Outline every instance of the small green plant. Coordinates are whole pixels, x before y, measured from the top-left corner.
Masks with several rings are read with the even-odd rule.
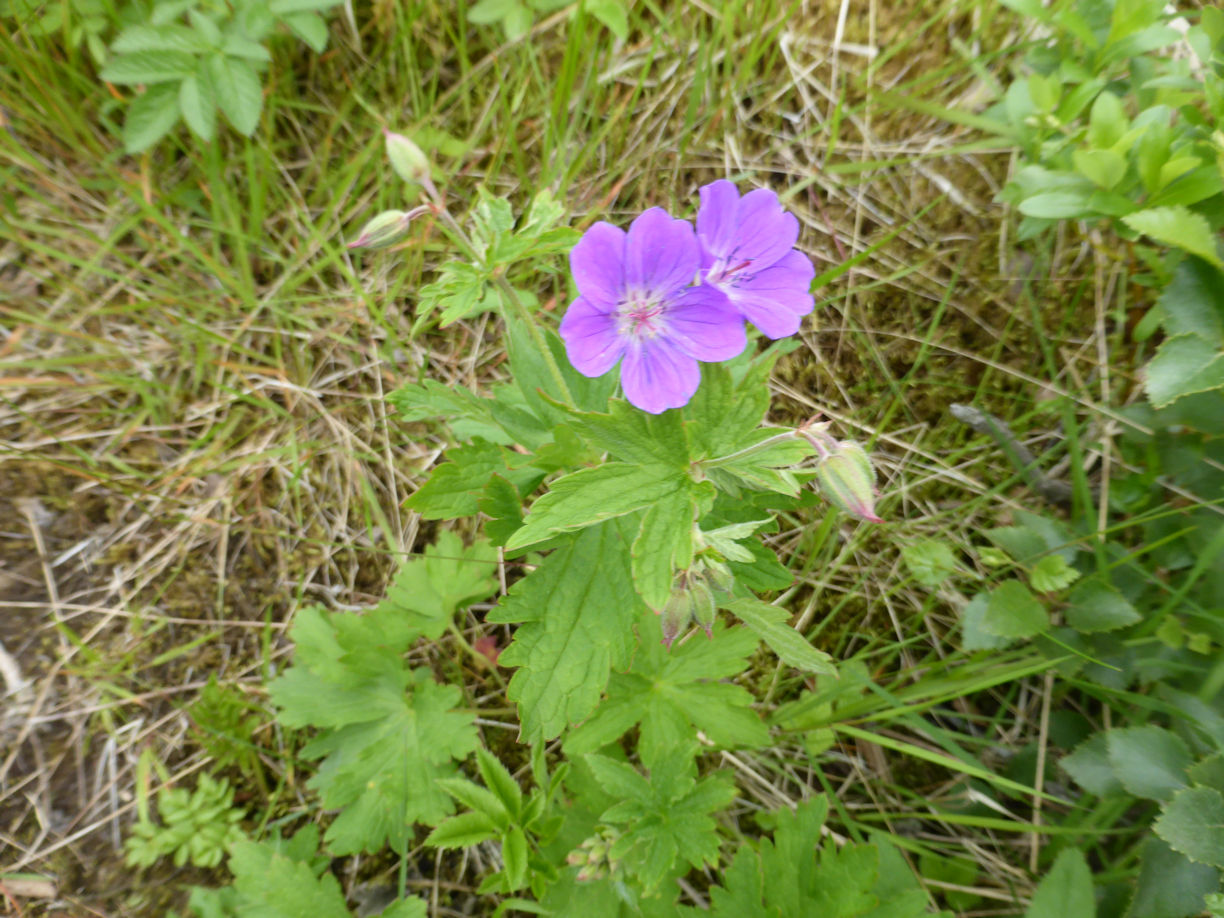
[[[291,32],[319,53],[327,46],[327,26],[320,13],[336,5],[339,0],[238,0],[232,4],[215,0],[162,0],[155,5],[147,21],[125,28],[110,47],[111,58],[100,75],[107,82],[145,88],[132,99],[125,118],[123,134],[126,151],[133,154],[150,148],[182,119],[196,137],[208,143],[215,137],[218,109],[242,135],[253,135],[264,103],[260,73],[272,59],[267,44],[279,28]]]
[[[245,837],[239,824],[244,817],[244,812],[233,807],[234,790],[224,778],[216,779],[202,773],[194,791],[178,788],[165,788],[158,793],[158,813],[161,823],[152,821],[145,805],[126,842],[127,861],[131,866],[147,867],[164,857],[171,856],[176,867],[189,863],[200,867],[218,866],[234,844]]]
[[[234,765],[246,776],[259,780],[262,773],[258,750],[251,739],[261,722],[258,706],[253,703],[237,688],[219,683],[213,674],[188,711],[200,744],[210,756],[219,770]]]
[[[1036,43],[1026,59],[1028,73],[1015,80],[988,115],[997,120],[1000,135],[1018,146],[1024,157],[999,197],[1019,209],[1021,238],[1030,238],[1062,220],[1102,221],[1133,246],[1150,271],[1135,282],[1167,289],[1135,331],[1141,341],[1162,328],[1166,336],[1147,368],[1145,387],[1150,400],[1158,409],[1195,392],[1224,389],[1224,330],[1221,326],[1224,268],[1217,237],[1224,224],[1224,133],[1218,127],[1224,115],[1224,11],[1210,4],[1197,12],[1198,22],[1182,31],[1170,25],[1172,17],[1161,0],[1121,0],[1115,3],[1069,0],[1044,6],[1034,0],[1003,0],[1009,6],[1039,22],[1050,36]],[[1176,43],[1183,43],[1186,53],[1171,52]]]

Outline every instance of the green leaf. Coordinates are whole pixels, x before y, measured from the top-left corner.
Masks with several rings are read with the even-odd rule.
[[[134,98],[126,114],[123,130],[125,149],[129,154],[141,152],[152,146],[173,128],[179,117],[179,95],[178,86],[168,83],[149,86],[144,93]]]
[[[215,135],[216,119],[216,104],[210,83],[199,75],[193,75],[184,79],[179,87],[179,106],[184,120],[192,131],[205,142],[210,142]]]
[[[516,487],[500,475],[495,474],[490,478],[478,503],[478,509],[489,517],[485,524],[485,532],[492,544],[501,547],[523,523],[522,508],[522,499]]]
[[[122,55],[153,51],[172,51],[192,55],[207,53],[210,49],[210,42],[196,30],[180,24],[167,24],[162,26],[146,25],[133,25],[125,29],[110,46],[111,53]],[[111,82],[120,82],[112,79]]]
[[[1117,151],[1110,149],[1084,150],[1074,150],[1072,156],[1076,170],[1102,189],[1109,190],[1117,186],[1126,173],[1128,165],[1126,159]]]
[[[1007,647],[1015,639],[997,636],[986,629],[985,624],[989,602],[989,594],[979,593],[974,595],[962,612],[962,641],[963,649],[969,652],[981,650],[995,650]]]
[[[528,842],[522,829],[515,825],[502,839],[502,853],[505,872],[510,889],[520,889],[527,884],[529,860]]]
[[[123,85],[150,84],[177,81],[194,73],[197,65],[194,54],[181,51],[164,50],[135,52],[116,57],[98,76],[105,81]]]
[[[608,462],[601,466],[578,471],[553,481],[548,492],[533,504],[525,519],[525,524],[507,542],[506,549],[514,549],[541,541],[556,533],[586,527],[601,521],[635,512],[685,489],[689,478],[673,468],[657,464],[641,466],[618,462]]]
[[[1190,334],[1196,335],[1218,349],[1224,348],[1224,274],[1201,259],[1191,257],[1182,260],[1176,268],[1172,279],[1157,301],[1164,316],[1164,329],[1171,336]]]
[[[574,415],[572,423],[578,433],[598,449],[626,462],[644,465],[668,465],[678,470],[688,468],[689,454],[685,430],[678,411],[666,411],[659,415],[651,415],[634,408],[620,399],[610,403],[608,414],[580,413]]]
[[[627,38],[629,29],[627,13],[623,0],[586,0],[585,6],[586,12],[597,19],[619,39],[623,41]]]
[[[940,540],[924,539],[902,545],[902,556],[913,577],[922,585],[932,589],[941,585],[956,569],[956,559],[949,544]]]
[[[1219,888],[1219,872],[1211,866],[1195,863],[1170,848],[1158,838],[1150,836],[1144,840],[1140,857],[1140,869],[1135,891],[1127,918],[1184,918],[1201,913],[1204,895]]]
[[[1026,918],[1094,918],[1096,910],[1092,878],[1088,865],[1082,853],[1077,848],[1066,848],[1060,852],[1049,872],[1041,881],[1025,913]]]
[[[499,659],[500,664],[519,667],[509,685],[509,697],[519,705],[523,740],[533,743],[559,735],[566,725],[584,720],[596,709],[612,667],[623,670],[629,663],[634,641],[632,627],[645,610],[633,589],[626,532],[611,522],[588,528],[570,542],[550,553],[539,567],[512,587],[508,596],[485,619],[494,623],[520,623],[513,641]]]
[[[432,640],[440,637],[459,610],[496,592],[498,585],[496,577],[497,552],[487,541],[479,540],[468,548],[454,531],[441,530],[434,545],[425,547],[423,554],[410,557],[401,565],[387,591],[386,598],[376,606],[371,615],[398,615],[405,627]]]
[[[1055,592],[1065,588],[1074,582],[1081,576],[1079,571],[1072,567],[1063,556],[1054,554],[1041,557],[1029,572],[1029,581],[1032,588],[1041,593]]]
[[[269,684],[268,690],[285,727],[317,727],[323,731],[302,749],[303,758],[324,758],[309,785],[320,793],[324,807],[342,810],[326,833],[335,854],[377,850],[387,844],[402,855],[416,821],[436,824],[454,809],[450,799],[434,782],[457,774],[451,760],[465,757],[477,745],[472,714],[450,710],[462,700],[458,687],[437,685],[427,670],[407,671],[402,654],[419,633],[407,624],[397,610],[379,607],[365,615],[327,614],[312,607],[299,611],[290,635],[297,645],[293,666]]]
[[[439,849],[454,849],[472,846],[499,836],[499,829],[485,812],[473,811],[464,813],[445,819],[426,837],[425,844]]]
[[[328,28],[324,20],[313,12],[304,12],[284,16],[282,20],[290,29],[293,33],[303,41],[317,53],[322,53],[327,46],[328,34]]]
[[[345,899],[338,882],[329,872],[318,878],[309,864],[292,859],[272,844],[242,840],[231,847],[229,867],[242,903],[241,914],[246,918],[301,918],[304,914],[316,918],[350,918]]]
[[[1024,199],[1018,204],[1018,209],[1024,216],[1046,219],[1078,219],[1096,216],[1095,211],[1091,204],[1091,194],[1083,191],[1058,191],[1038,194]]]
[[[989,633],[1006,638],[1022,638],[1031,637],[1046,630],[1049,625],[1049,616],[1045,608],[1022,582],[1015,580],[1009,580],[992,589],[988,595],[987,605],[981,626]]]
[[[701,540],[727,560],[750,563],[755,560],[751,549],[739,543],[743,540],[749,539],[755,531],[771,524],[773,520],[766,518],[740,523],[736,523],[701,532]]]
[[[608,853],[610,857],[623,861],[626,872],[638,879],[649,896],[671,873],[680,860],[697,869],[716,864],[720,845],[716,822],[711,815],[729,805],[736,795],[734,784],[723,775],[714,775],[696,782],[691,772],[690,747],[674,749],[652,769],[649,782],[628,765],[597,755],[586,756],[586,762],[603,788],[621,801],[602,814],[601,821],[624,827]]]
[[[227,56],[233,58],[240,58],[260,64],[268,64],[272,59],[272,53],[258,42],[243,35],[228,35],[221,47],[222,52]]]
[[[1067,623],[1080,632],[1111,631],[1137,622],[1142,618],[1130,602],[1114,588],[1096,579],[1092,579],[1079,584],[1070,594],[1065,614]]]
[[[1106,732],[1110,765],[1118,779],[1130,793],[1143,798],[1168,801],[1177,791],[1187,786],[1186,771],[1192,763],[1192,757],[1184,741],[1174,733],[1159,727],[1150,725],[1138,727],[1113,729]]]
[[[510,823],[510,815],[497,796],[487,789],[464,778],[455,777],[438,779],[436,784],[458,802],[471,810],[484,814],[497,828],[499,832],[505,831]]]
[[[1091,147],[1100,150],[1111,148],[1123,138],[1130,126],[1130,121],[1126,115],[1121,99],[1114,92],[1106,91],[1100,93],[1096,98],[1091,109],[1087,141]]]
[[[495,475],[499,475],[514,485],[534,488],[542,476],[540,472],[522,467],[527,458],[494,444],[478,440],[473,443],[448,450],[445,456],[447,461],[435,468],[424,485],[405,502],[405,506],[418,512],[426,520],[451,519],[472,515],[477,512],[485,488]]]
[[[412,335],[416,335],[428,322],[434,312],[441,310],[441,324],[445,326],[461,319],[493,307],[486,300],[487,275],[475,266],[457,261],[449,261],[442,266],[436,279],[419,290],[416,309],[416,315],[412,328]]]
[[[477,749],[477,763],[482,777],[486,785],[500,801],[512,819],[518,819],[522,811],[522,790],[507,768],[494,756],[482,746]]]
[[[1123,217],[1123,222],[1134,231],[1148,236],[1158,242],[1178,248],[1202,258],[1216,268],[1224,268],[1224,263],[1218,253],[1215,236],[1205,217],[1183,206],[1166,206],[1146,209]]]
[[[428,910],[428,904],[425,900],[418,897],[409,898],[396,900],[379,914],[377,918],[427,918]]]
[[[251,136],[257,127],[262,106],[262,92],[258,75],[250,65],[241,59],[217,55],[208,59],[208,73],[211,78],[219,106],[235,129],[245,136]]]
[[[790,616],[784,609],[753,599],[735,599],[725,606],[750,629],[766,642],[784,663],[811,673],[835,675],[837,670],[828,654],[815,648],[788,624]]]
[[[1170,338],[1163,342],[1146,369],[1145,388],[1153,407],[1162,408],[1184,396],[1224,387],[1224,352],[1199,336],[1190,333]]]
[[[645,603],[655,610],[662,608],[671,593],[674,573],[678,568],[687,568],[692,561],[693,551],[692,537],[694,518],[693,500],[689,488],[681,488],[660,498],[646,509],[637,537],[632,545],[632,570],[635,587]]]
[[[592,716],[565,738],[565,751],[571,757],[597,751],[640,723],[639,752],[644,761],[656,761],[670,744],[694,742],[700,729],[709,741],[723,748],[758,747],[768,743],[770,733],[752,707],[754,697],[744,688],[724,681],[744,671],[759,641],[754,634],[744,628],[725,629],[720,622],[714,626],[712,639],[696,638],[673,646],[669,652],[658,641],[642,641],[635,654],[630,672],[611,676],[607,698]]]
[[[1195,787],[1177,792],[1163,810],[1153,827],[1155,833],[1173,848],[1195,862],[1224,868],[1224,795],[1213,788]]]
[[[269,4],[269,10],[274,14],[281,17],[297,13],[320,12],[330,9],[340,4],[343,0],[272,0]]]
[[[702,381],[694,396],[682,411],[689,424],[693,458],[715,458],[731,454],[744,447],[745,438],[754,438],[769,406],[769,376],[780,350],[757,357],[738,381],[734,379],[729,368],[722,364],[701,364]],[[766,436],[780,431],[769,431]]]
[[[301,750],[304,758],[326,758],[307,785],[319,792],[324,808],[342,810],[325,833],[332,853],[376,852],[387,845],[401,855],[406,852],[415,822],[437,824],[454,809],[448,796],[436,786],[437,780],[457,774],[451,760],[464,758],[477,746],[472,714],[452,710],[463,701],[459,687],[437,685],[427,670],[413,671],[408,695],[400,687],[392,696],[385,687],[370,695],[371,706],[386,712],[375,720],[353,724],[317,737]]]
[[[1115,773],[1109,758],[1108,741],[1108,731],[1103,731],[1095,734],[1080,744],[1068,755],[1062,758],[1060,765],[1083,789],[1100,796],[1121,792],[1124,788]]]

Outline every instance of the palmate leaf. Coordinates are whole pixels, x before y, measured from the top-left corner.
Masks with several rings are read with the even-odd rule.
[[[386,598],[371,613],[397,614],[404,619],[405,626],[428,638],[438,638],[459,609],[496,591],[498,583],[494,576],[497,559],[496,549],[486,541],[477,541],[470,547],[465,547],[460,537],[449,529],[439,534],[436,544],[427,547],[422,555],[414,556],[403,563],[388,589]]]
[[[377,719],[344,727],[316,738],[301,750],[304,758],[325,757],[309,786],[319,792],[324,807],[343,810],[325,833],[332,853],[376,852],[386,845],[401,855],[406,852],[414,823],[437,824],[454,810],[451,800],[434,782],[458,774],[452,760],[465,758],[478,744],[472,714],[451,710],[463,701],[459,687],[437,685],[427,670],[413,671],[411,694],[379,699],[383,706],[395,710]]]
[[[417,511],[427,520],[450,519],[476,514],[485,487],[494,475],[499,475],[519,488],[530,489],[535,487],[543,476],[541,471],[525,467],[526,457],[495,444],[477,439],[472,443],[447,450],[445,462],[434,469],[426,483],[408,499],[405,506]]]
[[[489,622],[520,624],[513,641],[499,659],[502,664],[518,667],[509,685],[509,697],[519,705],[522,739],[532,743],[558,736],[568,724],[583,720],[593,712],[607,683],[610,668],[627,668],[634,643],[632,626],[646,610],[633,589],[629,565],[629,541],[635,534],[617,520],[590,527],[548,555],[538,568],[515,585],[501,605],[486,616]]]
[[[733,783],[723,775],[713,775],[696,781],[692,757],[695,749],[686,743],[673,747],[653,765],[648,780],[627,764],[597,755],[589,755],[585,759],[604,790],[621,800],[602,815],[602,822],[625,827],[609,851],[611,858],[623,861],[626,872],[638,879],[648,894],[658,887],[681,861],[697,869],[717,862],[720,841],[712,814],[728,806],[736,794]]]
[[[759,640],[744,628],[728,629],[716,624],[712,639],[697,637],[665,650],[660,642],[642,640],[629,673],[612,675],[607,698],[590,718],[566,738],[565,749],[569,756],[591,753],[618,738],[636,724],[641,724],[638,751],[646,765],[655,762],[670,748],[695,742],[698,729],[719,747],[760,746],[768,742],[770,732],[751,707],[753,696],[744,688],[719,681],[742,673]]]
[[[779,810],[774,836],[740,848],[729,869],[723,873],[723,885],[711,888],[709,918],[788,918],[799,915],[839,918],[914,918],[928,915],[927,898],[912,875],[901,866],[884,876],[880,866],[882,851],[874,844],[847,844],[838,850],[831,842],[821,846],[821,831],[829,806],[824,796],[802,802],[795,811]]]
[[[350,918],[344,895],[337,880],[329,872],[317,877],[308,863],[291,857],[272,843],[260,843],[244,840],[232,846],[229,864],[241,902],[241,914],[250,918],[297,918],[307,914],[314,918]]]

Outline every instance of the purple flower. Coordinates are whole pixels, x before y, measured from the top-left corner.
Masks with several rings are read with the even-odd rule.
[[[775,193],[766,189],[753,190],[741,197],[734,183],[721,179],[699,189],[701,202],[696,221],[704,283],[722,291],[747,320],[770,338],[782,338],[797,332],[802,316],[813,310],[814,302],[809,290],[815,271],[809,258],[794,248],[800,228],[795,216],[784,211]]]
[[[570,306],[559,328],[571,363],[588,378],[603,375],[621,361],[621,380],[626,398],[637,407],[654,414],[687,404],[701,382],[698,361],[722,361],[738,355],[747,344],[742,317],[721,292],[709,286],[690,287],[700,266],[699,250],[690,222],[671,218],[662,208],[650,208],[633,221],[627,232],[602,221],[593,225],[572,250],[569,263],[580,295]]]

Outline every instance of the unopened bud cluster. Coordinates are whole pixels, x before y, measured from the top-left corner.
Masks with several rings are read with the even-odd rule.
[[[664,644],[669,648],[679,635],[693,622],[703,629],[711,637],[718,606],[714,593],[730,591],[734,577],[725,565],[712,559],[703,558],[688,569],[678,573],[670,596],[660,613]]]
[[[596,880],[616,873],[619,867],[619,862],[611,857],[610,852],[618,837],[615,831],[609,828],[604,828],[598,834],[583,841],[579,847],[567,856],[567,864],[580,867],[576,879],[582,882]]]

